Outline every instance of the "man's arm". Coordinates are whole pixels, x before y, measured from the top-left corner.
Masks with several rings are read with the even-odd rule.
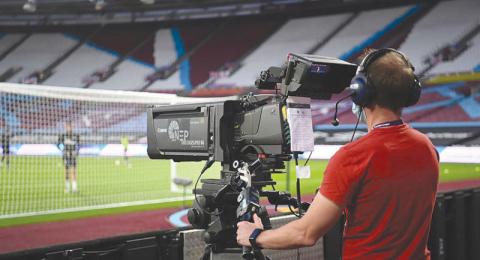
[[[326,233],[338,220],[342,212],[343,208],[339,206],[318,192],[315,198],[305,215],[301,218],[291,222],[279,228],[270,230],[263,231],[257,238],[256,242],[261,248],[276,249],[286,249],[310,246],[314,245],[318,239]],[[237,242],[241,245],[250,246],[249,237],[255,228],[262,228],[263,226],[257,216],[254,217],[255,223],[243,221],[238,223],[237,238]]]

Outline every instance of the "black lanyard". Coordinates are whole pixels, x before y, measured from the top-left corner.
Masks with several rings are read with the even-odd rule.
[[[374,129],[378,128],[382,128],[387,127],[399,125],[403,124],[403,122],[400,118],[399,120],[392,121],[381,123],[378,124],[373,127]]]

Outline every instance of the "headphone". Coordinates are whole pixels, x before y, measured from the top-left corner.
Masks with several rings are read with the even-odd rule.
[[[412,70],[414,72],[415,68],[403,53],[391,48],[383,48],[370,53],[364,58],[358,67],[356,74],[351,81],[350,88],[353,91],[352,96],[352,100],[357,106],[364,107],[372,103],[376,95],[377,90],[369,78],[368,71],[369,66],[374,62],[385,55],[392,52],[399,54],[405,62]],[[422,86],[416,75],[414,74],[414,80],[409,84],[408,88],[411,90],[404,107],[415,105],[419,101]]]

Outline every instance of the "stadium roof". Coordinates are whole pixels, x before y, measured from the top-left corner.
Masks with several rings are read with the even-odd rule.
[[[41,14],[56,14],[60,13],[77,14],[92,13],[101,11],[108,12],[130,12],[132,11],[139,12],[151,10],[166,9],[191,8],[209,6],[223,4],[236,4],[240,3],[259,2],[254,0],[197,0],[102,0],[18,0],[2,0],[0,3],[0,14],[16,14],[23,13],[22,8],[26,2],[31,2],[37,6],[36,13]],[[98,2],[103,3],[96,9]]]
[[[419,2],[427,2],[436,0],[411,0],[405,1],[385,0],[253,0],[1,0],[0,5],[0,25],[32,25],[55,24],[79,24],[116,23],[197,19],[279,13],[287,14],[292,13],[310,13],[317,11],[325,13],[330,10],[349,9],[353,10]]]

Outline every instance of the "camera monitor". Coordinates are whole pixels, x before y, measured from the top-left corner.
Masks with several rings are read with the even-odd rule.
[[[334,58],[315,55],[303,54],[289,54],[287,62],[281,67],[271,67],[266,71],[262,71],[259,78],[255,83],[259,89],[274,89],[278,87],[277,84],[281,85],[281,93],[285,95],[309,97],[315,99],[330,99],[332,94],[337,94],[341,92],[349,86],[351,80],[355,74],[357,65]]]

